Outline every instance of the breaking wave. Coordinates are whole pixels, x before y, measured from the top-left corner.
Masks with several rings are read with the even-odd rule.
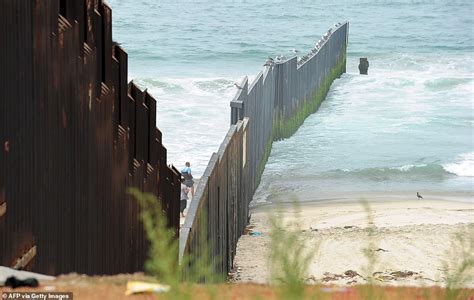
[[[469,152],[471,153],[467,153],[460,155],[460,159],[457,162],[443,165],[444,170],[452,174],[454,174],[458,176],[467,177],[474,177],[474,152]]]

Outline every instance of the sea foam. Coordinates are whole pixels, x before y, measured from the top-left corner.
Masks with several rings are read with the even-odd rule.
[[[471,153],[467,153],[459,155],[460,159],[457,162],[443,165],[443,168],[448,172],[454,174],[458,176],[467,177],[474,177],[474,152],[469,152]]]

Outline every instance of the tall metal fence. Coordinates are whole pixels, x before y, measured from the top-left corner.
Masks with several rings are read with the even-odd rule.
[[[332,82],[345,71],[349,24],[345,23],[336,25],[327,32],[309,53],[299,59],[295,57],[290,59],[280,58],[268,63],[264,70],[249,84],[246,77],[241,83],[239,91],[231,102],[231,126],[217,153],[213,154],[205,172],[200,181],[183,226],[180,231],[180,261],[185,264],[186,275],[190,277],[194,273],[206,275],[199,261],[209,261],[214,273],[223,278],[232,267],[237,242],[248,222],[248,206],[258,185],[271,149],[272,142],[292,135],[309,115],[317,110],[324,99]],[[206,280],[210,278],[200,278]]]
[[[161,133],[156,127],[156,100],[132,83],[127,84],[127,55],[121,47],[112,41],[111,10],[102,0],[68,1],[59,0],[0,0],[0,264],[50,274],[74,272],[93,274],[109,274],[142,270],[147,252],[147,242],[139,216],[137,201],[126,193],[126,187],[133,186],[154,194],[160,199],[171,226],[179,233],[179,171],[166,165],[167,153],[161,142]]]

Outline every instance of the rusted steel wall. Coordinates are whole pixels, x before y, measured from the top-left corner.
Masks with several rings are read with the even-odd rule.
[[[213,154],[205,172],[198,185],[195,197],[191,203],[185,223],[180,232],[180,261],[185,264],[185,276],[203,275],[202,263],[195,263],[200,260],[212,262],[213,275],[224,278],[232,267],[238,240],[248,222],[248,206],[259,184],[261,176],[270,153],[273,141],[291,136],[303,122],[306,117],[317,110],[324,99],[332,82],[345,71],[349,23],[344,23],[331,28],[310,52],[299,60],[295,57],[277,60],[258,74],[252,83],[248,83],[247,76],[240,84],[240,88],[231,103],[231,126],[217,153]],[[199,279],[204,280],[210,279],[205,275]]]
[[[179,172],[166,164],[166,151],[161,142],[161,133],[156,127],[156,100],[131,82],[127,84],[127,55],[121,47],[112,41],[112,10],[100,0],[75,1],[53,0],[0,0],[0,143],[0,265],[21,267],[46,274],[59,274],[73,271],[90,274],[109,274],[142,270],[147,253],[147,243],[139,217],[137,201],[126,193],[126,187],[135,186],[143,191],[155,194],[160,200],[168,218],[169,225],[179,231]],[[31,260],[17,260],[29,252]]]

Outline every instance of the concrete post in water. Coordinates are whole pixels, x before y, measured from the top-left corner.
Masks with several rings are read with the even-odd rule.
[[[358,67],[361,75],[368,75],[368,71],[369,63],[367,59],[368,58],[360,58],[360,62]]]

